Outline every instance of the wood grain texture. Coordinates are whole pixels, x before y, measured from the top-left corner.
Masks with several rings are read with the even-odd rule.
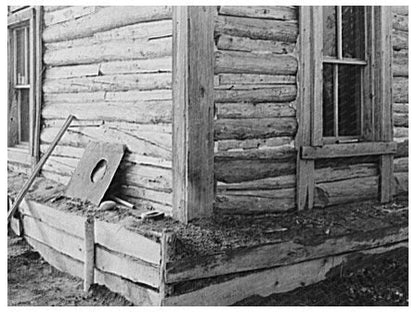
[[[232,36],[223,34],[219,36],[218,41],[216,45],[219,50],[237,51],[252,52],[259,52],[263,51],[265,52],[277,54],[284,54],[293,53],[295,48],[295,44],[293,43],[278,41],[270,40],[252,39],[245,37]]]
[[[295,7],[281,6],[221,6],[219,10],[219,15],[226,15],[247,17],[256,18],[272,19],[281,20],[296,20],[297,16],[297,11]]]

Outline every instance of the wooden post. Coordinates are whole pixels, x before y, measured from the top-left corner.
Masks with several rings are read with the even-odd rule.
[[[392,127],[393,123],[392,118],[392,71],[391,67],[392,59],[392,46],[391,42],[392,30],[392,23],[391,8],[387,6],[376,6],[374,10],[375,29],[379,29],[381,31],[376,31],[374,44],[376,68],[374,80],[375,84],[375,99],[376,103],[375,108],[375,141],[381,141],[388,142],[392,141],[393,133]],[[380,201],[383,203],[391,201],[393,194],[393,155],[382,155],[380,161]]]
[[[214,75],[214,17],[215,7],[202,6],[194,7],[174,7],[173,14],[173,141],[173,217],[185,223],[193,219],[211,215],[214,201],[214,148],[213,139],[214,91],[213,87]]]
[[[34,103],[34,111],[33,118],[34,116],[33,141],[33,157],[34,163],[38,162],[40,158],[40,137],[41,119],[41,115],[42,87],[43,60],[42,47],[43,49],[42,40],[43,14],[43,6],[36,6],[35,29],[35,45],[36,49],[35,56],[36,68],[35,66],[34,85],[35,96]]]
[[[297,206],[298,210],[309,209],[313,207],[314,187],[314,160],[301,159],[301,150],[302,146],[311,146],[311,140],[311,102],[314,97],[310,84],[314,74],[310,50],[313,38],[312,7],[300,6],[300,60],[298,78],[299,94],[297,104],[297,117],[299,125],[296,138],[297,158],[297,165],[296,182],[297,186],[296,195]]]
[[[95,247],[94,234],[94,217],[90,216],[85,220],[85,231],[84,244],[85,248],[84,253],[85,256],[84,261],[84,290],[86,293],[94,282],[94,274],[95,256],[95,252],[94,245]]]

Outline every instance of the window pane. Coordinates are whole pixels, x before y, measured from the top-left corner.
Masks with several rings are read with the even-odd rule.
[[[339,65],[338,100],[338,113],[339,135],[342,136],[353,136],[360,135],[361,130],[361,99],[362,95],[361,90],[361,80],[362,66],[343,65]]]
[[[17,28],[16,31],[16,39],[15,37],[16,43],[16,79],[17,85],[23,85],[29,83],[28,78],[28,71],[29,67],[28,62],[29,57],[28,56],[29,53],[28,48],[28,32],[26,28]]]
[[[336,34],[337,30],[336,6],[324,6],[323,9],[323,52],[324,56],[330,56],[337,57],[337,38]]]
[[[365,41],[365,34],[364,11],[364,7],[352,6],[342,6],[342,53],[344,58],[355,58],[364,59]]]
[[[29,93],[29,89],[21,89],[19,90],[20,94],[20,141],[25,142],[29,142]]]
[[[323,136],[334,136],[334,78],[333,73],[334,65],[324,64],[323,69]]]

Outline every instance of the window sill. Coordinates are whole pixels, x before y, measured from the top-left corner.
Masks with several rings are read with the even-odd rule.
[[[8,162],[18,163],[27,166],[31,166],[31,156],[28,149],[29,149],[28,145],[17,145],[13,147],[8,147]]]
[[[301,159],[321,159],[328,158],[351,157],[359,156],[378,155],[392,154],[396,153],[397,148],[397,144],[394,142],[362,142],[358,143],[332,144],[317,147],[311,146],[301,146]]]

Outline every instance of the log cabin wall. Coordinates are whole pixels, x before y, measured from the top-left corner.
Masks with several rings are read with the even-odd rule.
[[[217,183],[215,207],[221,211],[233,213],[250,213],[276,211],[284,211],[295,207],[295,185],[296,155],[294,144],[297,127],[295,105],[297,90],[296,82],[297,64],[296,45],[298,34],[297,7],[219,7],[215,23],[215,40],[216,46],[215,69],[215,113],[214,123],[215,157],[214,164]]]
[[[248,213],[282,211],[295,208],[296,166],[296,153],[294,143],[297,127],[295,105],[298,95],[296,81],[297,67],[298,13],[296,7],[220,7],[216,18],[215,29],[216,54],[215,71],[215,176],[217,183],[215,207],[221,211],[233,213]],[[378,197],[380,178],[378,166],[379,157],[354,157],[315,161],[315,191],[314,206],[322,207]],[[394,139],[398,144],[398,152],[394,161],[394,195],[407,191],[408,161],[408,147],[407,44],[408,31],[407,24],[407,8],[397,7],[393,9],[393,97]]]
[[[67,116],[73,113],[79,120],[74,123],[81,126],[69,129],[44,167],[43,174],[48,177],[66,184],[90,140],[124,143],[127,147],[127,151],[115,179],[119,184],[120,196],[140,206],[152,207],[170,213],[172,205],[172,93],[171,89],[172,73],[172,7],[100,7],[89,6],[87,7],[45,7],[43,36],[44,52],[43,96],[41,142],[41,151],[45,151]]]
[[[392,29],[393,61],[392,67],[393,75],[393,122],[394,140],[398,145],[398,150],[394,160],[394,170],[396,189],[397,193],[408,191],[408,127],[409,123],[408,118],[408,109],[409,105],[408,90],[408,18],[408,7],[398,7],[392,7],[393,21]]]

